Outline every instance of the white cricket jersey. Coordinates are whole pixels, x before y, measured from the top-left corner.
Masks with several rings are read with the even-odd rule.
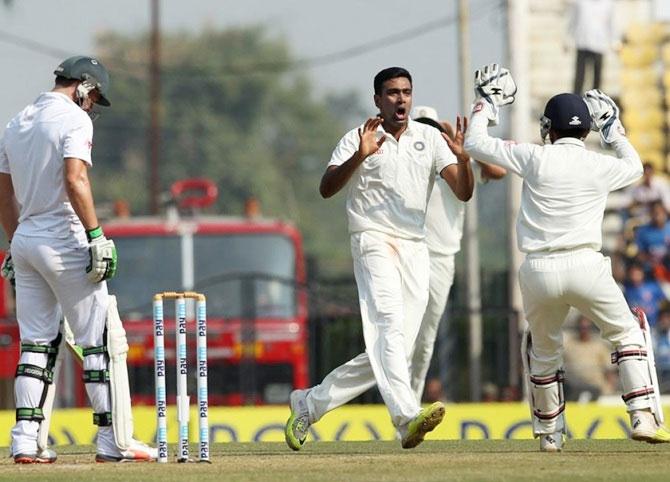
[[[407,239],[423,239],[425,235],[425,216],[428,198],[433,186],[435,176],[445,167],[458,162],[437,129],[411,120],[398,141],[379,126],[377,130],[377,140],[385,135],[386,139],[379,150],[364,160],[349,180],[346,205],[350,233],[372,230]],[[360,142],[357,127],[347,133],[339,142],[332,155],[329,166],[338,166],[349,160],[358,149]]]
[[[441,179],[436,179],[428,203],[425,222],[426,228],[426,241],[431,254],[448,255],[454,255],[460,251],[465,215],[465,202],[459,200],[445,181]],[[471,165],[475,182],[485,183],[481,176],[481,169],[478,162],[472,160]]]
[[[577,49],[586,50],[602,54],[606,53],[619,42],[619,33],[616,27],[614,16],[615,7],[613,0],[576,0],[571,7],[568,19],[568,32]]]
[[[40,95],[33,104],[26,107],[8,123],[0,147],[0,172],[10,174],[19,207],[19,225],[16,233],[28,236],[46,236],[66,239],[76,233],[80,238],[84,230],[68,199],[64,181],[64,158],[79,158],[91,166],[91,154],[93,129],[92,122],[88,115],[68,97],[60,93],[48,92]]]
[[[484,102],[480,110],[473,113],[465,141],[465,148],[473,158],[503,167],[523,178],[521,200],[516,227],[519,249],[526,253],[584,248],[601,249],[602,241],[601,227],[608,193],[629,185],[641,177],[643,169],[639,156],[625,136],[613,143],[617,157],[602,154],[586,150],[583,142],[573,138],[563,138],[550,145],[520,144],[490,137],[487,132],[488,119],[485,110],[491,108]]]

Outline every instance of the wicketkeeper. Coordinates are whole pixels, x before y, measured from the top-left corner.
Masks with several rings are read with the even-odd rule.
[[[664,427],[649,332],[643,314],[633,315],[611,274],[611,261],[600,253],[602,242],[601,227],[608,193],[631,184],[641,177],[643,169],[639,156],[625,136],[616,104],[598,89],[587,92],[583,98],[573,94],[558,94],[547,102],[541,122],[541,136],[550,144],[540,145],[507,141],[489,137],[486,126],[497,124],[500,107],[513,103],[516,86],[509,72],[493,63],[475,73],[476,100],[464,146],[472,157],[501,166],[523,178],[522,198],[517,219],[518,248],[527,255],[518,273],[529,330],[524,337],[523,358],[526,362],[534,436],[539,437],[541,451],[561,451],[566,429],[564,414],[562,344],[562,327],[570,306],[574,307],[598,325],[604,338],[615,347],[611,362],[618,364],[623,397],[630,415],[633,439],[653,443],[670,442],[670,432]],[[591,129],[600,133],[602,144],[612,148],[617,157],[588,151],[583,142]]]

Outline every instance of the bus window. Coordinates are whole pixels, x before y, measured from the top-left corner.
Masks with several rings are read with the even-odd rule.
[[[176,236],[143,236],[141,237],[114,237],[119,259],[118,270],[116,276],[108,282],[110,293],[117,296],[119,311],[127,320],[152,318],[152,297],[157,292],[178,290],[182,284],[180,237]]]
[[[281,318],[291,318],[296,316],[296,291],[295,287],[296,259],[295,249],[290,238],[276,234],[250,234],[198,235],[194,236],[194,265],[196,289],[207,294],[208,315],[213,317],[234,318],[249,316],[256,318],[276,317]],[[245,314],[245,301],[250,294],[254,294],[255,302],[251,303],[253,312],[249,313],[248,305]]]

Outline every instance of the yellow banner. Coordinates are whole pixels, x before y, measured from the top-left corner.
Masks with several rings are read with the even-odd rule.
[[[430,435],[429,439],[532,439],[528,406],[524,403],[489,403],[485,404],[448,404],[445,421]],[[260,407],[210,407],[209,420],[212,442],[284,441],[283,429],[290,410],[285,406],[264,406]],[[395,432],[386,409],[383,405],[347,405],[333,411],[311,427],[311,440],[336,441],[394,440]],[[628,437],[629,429],[628,417],[624,405],[609,406],[591,403],[587,404],[569,404],[566,413],[570,437],[581,439],[587,438],[612,439]],[[50,434],[52,445],[93,443],[96,428],[92,423],[92,411],[85,409],[55,409]],[[155,441],[156,419],[154,407],[137,407],[133,409],[135,424],[135,436],[144,441]],[[9,432],[14,423],[15,411],[0,411],[0,446],[9,446]],[[168,410],[168,439],[171,444],[177,441],[176,409],[171,405]],[[193,408],[190,415],[191,442],[197,441],[198,425],[197,411]]]

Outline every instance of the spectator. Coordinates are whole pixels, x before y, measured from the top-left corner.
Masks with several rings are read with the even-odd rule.
[[[441,380],[437,377],[433,377],[426,380],[425,389],[423,396],[423,400],[428,403],[433,403],[439,401],[445,401],[446,397]]]
[[[662,202],[664,208],[668,211],[670,210],[670,183],[660,176],[656,175],[653,165],[650,163],[644,163],[643,177],[639,183],[627,189],[627,193],[630,198],[630,210],[632,214],[638,216],[644,214],[646,215],[650,204],[654,202]]]
[[[642,265],[638,262],[633,262],[628,269],[627,279],[624,294],[627,301],[631,307],[638,306],[643,309],[646,314],[649,323],[651,327],[655,326],[658,318],[660,303],[666,300],[664,293],[656,280],[649,280],[645,279],[645,273]]]
[[[614,25],[614,5],[612,0],[575,0],[571,6],[568,27],[568,34],[576,48],[576,62],[573,93],[581,95],[584,91],[584,81],[587,64],[593,75],[592,88],[596,89],[600,88],[603,57],[610,49],[619,49],[619,36]]]
[[[485,382],[482,386],[482,402],[495,402],[499,400],[499,389],[497,385],[491,382]]]
[[[638,227],[635,236],[635,242],[639,251],[638,258],[649,267],[661,263],[668,252],[668,246],[670,246],[670,223],[667,212],[664,207],[662,202],[658,201],[652,203],[651,208],[651,221],[647,224]]]
[[[656,328],[654,331],[654,349],[657,373],[659,378],[660,392],[665,393],[670,392],[670,307],[665,307],[660,311]]]
[[[601,395],[608,395],[614,393],[616,389],[616,373],[610,361],[610,350],[605,343],[598,338],[593,337],[593,327],[591,321],[582,315],[578,320],[576,333],[566,333],[564,344],[564,360],[566,373],[565,382],[566,400],[595,400]]]
[[[622,292],[624,291],[626,276],[626,263],[624,255],[619,250],[610,256],[612,269],[612,276]]]

